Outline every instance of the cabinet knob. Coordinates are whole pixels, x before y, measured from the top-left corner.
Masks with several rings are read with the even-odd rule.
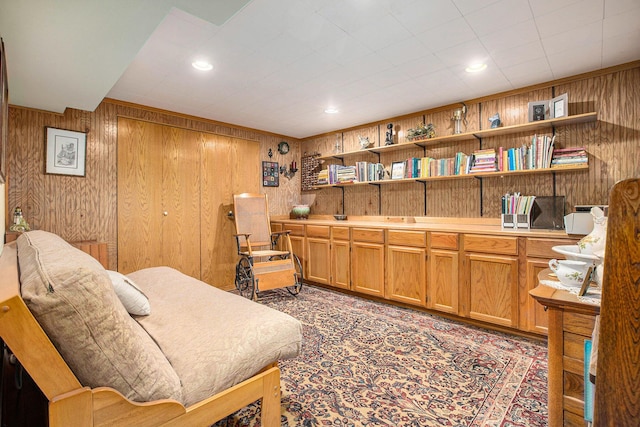
[[[168,211],[163,211],[163,216],[168,216]]]

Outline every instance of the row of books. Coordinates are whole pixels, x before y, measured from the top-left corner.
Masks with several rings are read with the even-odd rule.
[[[588,157],[584,147],[554,148],[554,137],[542,136],[534,136],[531,145],[506,149],[502,147],[476,150],[470,155],[460,152],[456,153],[455,157],[437,159],[429,157],[415,158],[410,158],[403,161],[393,162],[391,169],[391,179],[412,178],[420,178],[459,175],[487,172],[570,167],[581,164],[587,164]],[[322,185],[352,182],[366,182],[377,181],[385,179],[384,165],[380,163],[358,162],[353,166],[330,165],[318,174],[318,184]]]
[[[533,206],[534,201],[536,197],[534,196],[523,196],[517,192],[513,194],[506,193],[502,198],[502,214],[506,214],[529,215]]]

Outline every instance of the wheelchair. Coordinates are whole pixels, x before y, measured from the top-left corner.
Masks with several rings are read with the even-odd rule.
[[[235,236],[237,248],[237,252],[240,258],[236,266],[235,285],[240,295],[253,300],[257,299],[258,293],[269,290],[284,288],[292,295],[298,295],[302,288],[304,277],[301,263],[299,259],[293,252],[289,231],[271,232],[267,199],[266,195],[260,194],[243,193],[238,195],[234,195],[234,218],[236,230]]]

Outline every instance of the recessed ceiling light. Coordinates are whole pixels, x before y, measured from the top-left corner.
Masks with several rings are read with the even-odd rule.
[[[324,112],[328,114],[335,114],[339,112],[340,111],[336,108],[334,107],[330,107],[324,110]]]
[[[212,69],[213,65],[207,61],[199,60],[192,63],[192,66],[197,69],[203,71],[207,71]]]
[[[465,71],[469,73],[474,73],[482,71],[486,69],[488,64],[484,63],[477,63],[475,64],[469,65],[469,66],[465,68]]]

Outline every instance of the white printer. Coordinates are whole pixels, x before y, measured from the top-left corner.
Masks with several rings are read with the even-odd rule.
[[[606,217],[608,213],[608,205],[575,205],[575,212],[569,214],[564,217],[564,224],[567,234],[586,235],[590,233],[593,229],[593,217],[591,214],[591,209],[596,206],[603,210]]]

